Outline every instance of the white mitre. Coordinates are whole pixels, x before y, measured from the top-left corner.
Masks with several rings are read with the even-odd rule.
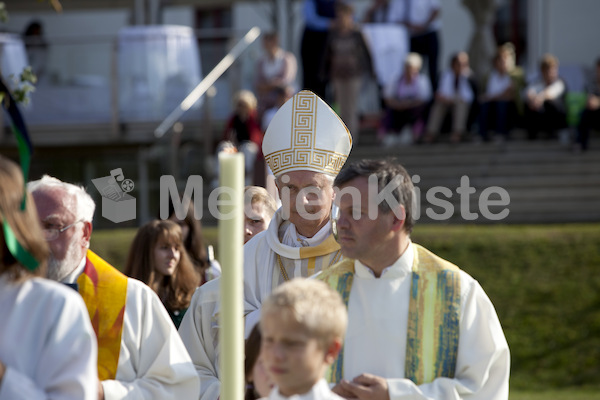
[[[336,176],[344,164],[350,152],[352,145],[352,139],[349,130],[338,116],[327,104],[311,91],[303,90],[292,97],[276,112],[267,129],[264,137],[262,146],[264,157],[274,175],[297,170],[307,170]]]

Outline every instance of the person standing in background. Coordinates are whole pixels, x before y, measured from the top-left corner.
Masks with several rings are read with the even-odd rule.
[[[338,108],[338,113],[349,129],[355,145],[358,141],[360,126],[357,105],[363,78],[367,75],[373,76],[374,74],[369,48],[362,33],[354,23],[354,9],[349,3],[339,2],[336,6],[336,15],[334,27],[329,32],[325,53],[323,66],[325,79],[333,84],[334,98]]]
[[[301,41],[301,56],[303,75],[302,89],[307,89],[315,93],[321,98],[326,99],[326,91],[327,81],[323,79],[320,70],[322,65],[328,31],[331,29],[335,16],[335,8],[336,0],[304,0],[303,12],[305,25]]]
[[[404,0],[405,14],[405,18],[404,22],[410,33],[410,51],[417,53],[427,58],[427,64],[429,77],[432,89],[437,90],[439,68],[438,57],[440,50],[439,33],[442,24],[440,19],[441,7],[439,0]]]

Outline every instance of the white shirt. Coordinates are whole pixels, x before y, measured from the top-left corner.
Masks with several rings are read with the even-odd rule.
[[[539,81],[531,84],[526,88],[525,93],[535,93],[533,94],[538,95],[545,91],[547,99],[552,100],[562,96],[566,89],[563,79],[558,79],[549,85],[542,81]]]
[[[383,10],[379,10],[375,13],[373,22],[378,23],[402,23],[406,21],[414,25],[421,25],[428,21],[433,11],[441,9],[439,0],[390,0],[384,14]],[[441,29],[441,20],[439,16],[428,26],[427,31],[419,33],[422,34]]]
[[[396,24],[389,24],[374,23],[370,24],[364,24],[362,28],[363,33],[371,52],[374,68],[379,84],[384,87],[396,82],[402,73],[404,61],[409,50],[409,35],[405,26]]]
[[[160,300],[153,290],[143,283],[133,278],[128,278],[126,304],[118,365],[115,380],[102,381],[106,400],[121,399],[167,399],[180,400],[186,398],[197,398],[199,391],[199,381],[190,357],[172,321]],[[82,264],[67,278],[66,282],[81,274],[85,265],[85,258]]]
[[[412,399],[482,399],[491,400],[508,398],[508,381],[510,366],[509,349],[493,305],[479,284],[465,272],[460,271],[461,287],[460,334],[455,378],[437,378],[433,382],[418,386],[404,377],[409,297],[411,282],[411,268],[414,257],[414,248],[411,243],[404,254],[377,279],[367,267],[355,260],[355,273],[348,305],[349,319],[344,348],[344,379],[350,380],[363,373],[370,373],[386,378],[389,386],[390,400],[400,399],[408,395]]]
[[[96,338],[90,322],[87,310],[80,296],[72,289],[58,283],[36,277],[19,283],[8,282],[5,276],[0,275],[0,360],[7,368],[0,384],[0,400],[33,400],[50,398],[60,400],[97,400],[98,394],[97,353]]]
[[[402,23],[404,20],[406,15],[404,2],[407,0],[390,0],[385,9],[379,8],[374,14],[372,23]]]
[[[422,74],[419,74],[416,79],[409,83],[403,76],[391,85],[385,88],[384,93],[386,98],[392,98],[400,100],[413,99],[424,101],[431,99],[431,85],[429,79]]]
[[[440,5],[439,0],[405,0],[406,3],[411,3],[407,6],[409,7],[408,18],[409,22],[414,25],[422,25],[427,21],[435,10],[440,10],[441,6]],[[434,31],[440,30],[442,23],[439,14],[428,26],[425,31],[412,36],[417,36]]]
[[[273,388],[268,397],[269,400],[343,400],[343,398],[332,392],[329,387],[327,383],[324,379],[321,379],[312,387],[310,391],[304,394],[300,395],[295,395],[288,397],[281,395],[277,386]]]
[[[486,94],[491,97],[497,96],[503,93],[512,86],[512,81],[511,77],[507,74],[500,75],[497,71],[493,70],[490,75],[487,83]]]
[[[455,87],[455,76],[452,70],[447,70],[443,73],[438,90],[438,91],[442,96],[455,99],[457,98],[463,101],[468,103],[472,102],[474,98],[474,94],[471,86],[467,77],[463,75],[459,76],[459,80],[458,91]]]

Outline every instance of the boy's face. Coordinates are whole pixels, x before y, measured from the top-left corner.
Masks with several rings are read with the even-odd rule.
[[[291,317],[288,310],[274,311],[263,314],[261,324],[262,337],[261,348],[261,358],[268,372],[278,387],[281,394],[287,397],[298,394],[304,394],[311,390],[312,386],[323,377],[326,368],[333,360],[322,347],[316,338],[309,336],[304,327]]]

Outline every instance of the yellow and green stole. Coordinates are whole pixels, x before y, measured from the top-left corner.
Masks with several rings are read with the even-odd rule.
[[[83,273],[79,277],[77,281],[80,293],[87,307],[93,328],[96,334],[98,343],[98,375],[100,380],[115,379],[116,375],[120,351],[127,292],[127,277],[88,249],[86,263]]]
[[[293,265],[294,260],[302,260],[303,274],[306,267],[306,276],[311,276],[317,272],[323,271],[335,265],[341,258],[340,246],[331,233],[323,242],[315,246],[293,248],[285,245],[285,252],[278,248],[272,248],[275,253],[276,263],[273,273],[272,287],[273,289],[289,279],[286,269]]]
[[[412,269],[406,349],[405,377],[418,385],[431,382],[438,377],[453,377],[455,373],[459,335],[460,299],[460,277],[458,267],[432,253],[419,245],[414,244],[415,254]],[[354,276],[354,260],[346,259],[316,277],[323,280],[340,293],[347,307]],[[339,382],[343,376],[343,347],[338,357],[327,371],[326,378],[333,383]]]

